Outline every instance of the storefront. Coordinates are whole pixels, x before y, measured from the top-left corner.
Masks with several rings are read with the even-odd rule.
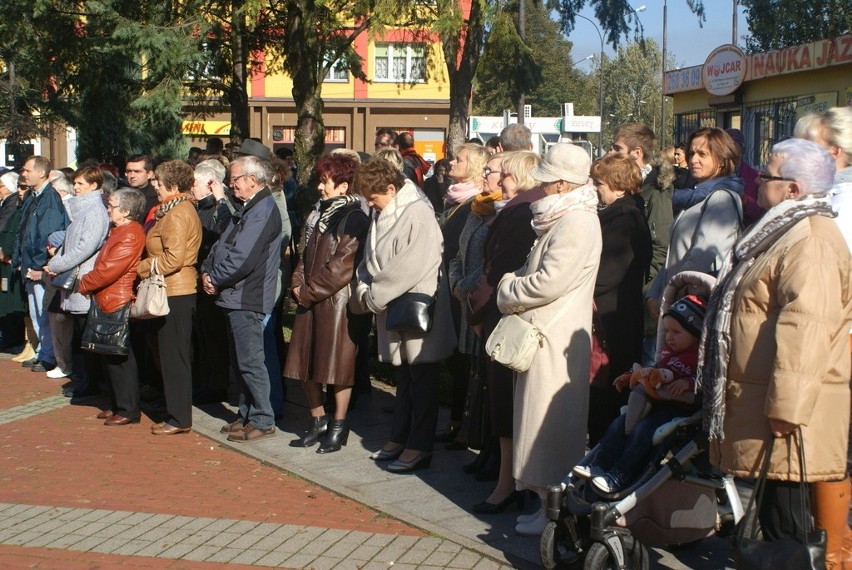
[[[724,45],[712,51],[703,65],[666,72],[664,79],[664,93],[672,96],[674,113],[674,141],[685,142],[692,131],[703,127],[739,128],[744,133],[746,141],[745,160],[755,166],[765,165],[771,145],[792,135],[797,120],[806,113],[825,110],[831,107],[852,105],[852,34],[762,53],[745,54],[736,46]]]

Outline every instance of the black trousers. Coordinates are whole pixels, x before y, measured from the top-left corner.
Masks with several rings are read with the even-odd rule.
[[[156,320],[157,333],[165,396],[168,417],[167,422],[176,427],[187,428],[192,426],[192,332],[196,309],[196,294],[169,297],[169,314]]]
[[[107,388],[110,399],[110,409],[115,413],[131,420],[137,420],[140,416],[139,377],[135,356],[131,350],[127,356],[109,355],[98,355],[108,376]]]
[[[222,309],[215,305],[216,296],[199,293],[197,299],[196,326],[194,332],[197,343],[196,359],[197,365],[196,369],[195,388],[211,395],[227,395],[230,376],[230,364],[227,325],[227,320]]]
[[[432,451],[438,416],[438,391],[440,363],[409,364],[405,363],[393,369],[397,384],[397,388],[390,441],[403,444],[406,448],[424,451]]]
[[[805,523],[812,513],[802,511],[802,488],[806,493],[810,493],[809,484],[802,487],[798,481],[780,481],[767,479],[766,482],[763,500],[758,516],[764,540],[770,541],[782,538],[792,538],[798,540],[802,534],[802,529],[806,528]]]
[[[464,414],[469,384],[471,369],[471,355],[461,353],[456,347],[450,357],[444,361],[451,378],[452,384],[451,421],[460,422],[464,419]]]

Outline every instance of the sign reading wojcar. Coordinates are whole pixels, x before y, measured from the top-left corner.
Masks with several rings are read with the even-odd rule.
[[[710,94],[720,96],[728,95],[736,91],[746,78],[747,62],[745,54],[734,45],[729,44],[718,47],[710,54],[705,62],[702,70],[704,87]]]

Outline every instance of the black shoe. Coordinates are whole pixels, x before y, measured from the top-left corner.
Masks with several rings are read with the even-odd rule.
[[[74,403],[103,395],[101,391],[97,385],[91,385],[87,383],[78,386],[73,389],[71,397],[71,403]]]
[[[525,502],[525,492],[516,490],[511,493],[503,500],[498,503],[491,503],[484,501],[472,507],[472,512],[479,514],[493,514],[500,513],[513,503],[515,503],[518,510],[523,510]]]
[[[476,458],[472,462],[465,465],[462,468],[464,472],[469,474],[473,474],[481,470],[485,465],[491,452],[484,450],[479,453]]]
[[[318,443],[321,435],[325,433],[329,426],[329,419],[327,415],[323,415],[323,416],[311,418],[311,426],[300,439],[291,441],[289,445],[292,447],[310,447]]]
[[[57,365],[38,361],[32,366],[31,371],[36,372],[46,372],[52,370]]]
[[[31,368],[40,362],[38,360],[37,358],[32,358],[27,360],[26,360],[21,363],[21,366],[27,368]]]
[[[345,423],[345,420],[341,420],[333,419],[328,422],[327,429],[321,445],[315,453],[324,454],[339,451],[341,447],[346,445],[348,440],[349,430]]]
[[[435,434],[434,439],[435,442],[446,443],[452,442],[455,438],[459,431],[461,426],[459,423],[455,425],[451,424],[447,426],[447,428]]]
[[[412,472],[413,471],[430,467],[432,458],[432,454],[429,452],[421,452],[411,460],[406,462],[398,459],[388,465],[387,470],[391,472],[400,473]]]

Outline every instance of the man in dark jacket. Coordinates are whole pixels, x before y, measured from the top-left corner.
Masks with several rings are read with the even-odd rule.
[[[404,175],[422,189],[424,183],[424,179],[430,168],[430,164],[423,159],[416,151],[414,147],[414,139],[412,134],[408,132],[401,132],[396,139],[396,144],[403,159],[404,169]]]
[[[159,205],[159,199],[151,181],[154,177],[154,168],[152,159],[147,155],[134,155],[128,158],[125,171],[126,181],[129,187],[139,190],[144,195],[146,200],[145,209],[138,221],[144,226],[147,216],[152,208]]]
[[[38,371],[50,370],[56,365],[48,320],[47,307],[44,306],[45,287],[42,281],[43,269],[47,264],[48,259],[47,248],[49,235],[54,232],[65,230],[69,223],[69,219],[58,193],[49,182],[48,177],[51,170],[50,160],[41,156],[32,156],[26,160],[21,172],[21,177],[32,190],[32,197],[23,206],[21,221],[12,259],[12,267],[19,269],[25,284],[30,315],[39,344],[38,350],[34,358],[21,364],[34,368]]]
[[[202,265],[202,285],[206,293],[219,296],[216,303],[226,313],[232,370],[242,386],[239,408],[240,418],[222,428],[230,441],[247,442],[273,436],[275,432],[274,415],[270,401],[270,377],[264,361],[263,322],[266,316],[272,312],[275,301],[281,244],[281,215],[267,185],[270,174],[262,161],[253,156],[244,156],[231,163],[231,186],[237,199],[244,203],[244,207],[233,215],[228,225]]]

